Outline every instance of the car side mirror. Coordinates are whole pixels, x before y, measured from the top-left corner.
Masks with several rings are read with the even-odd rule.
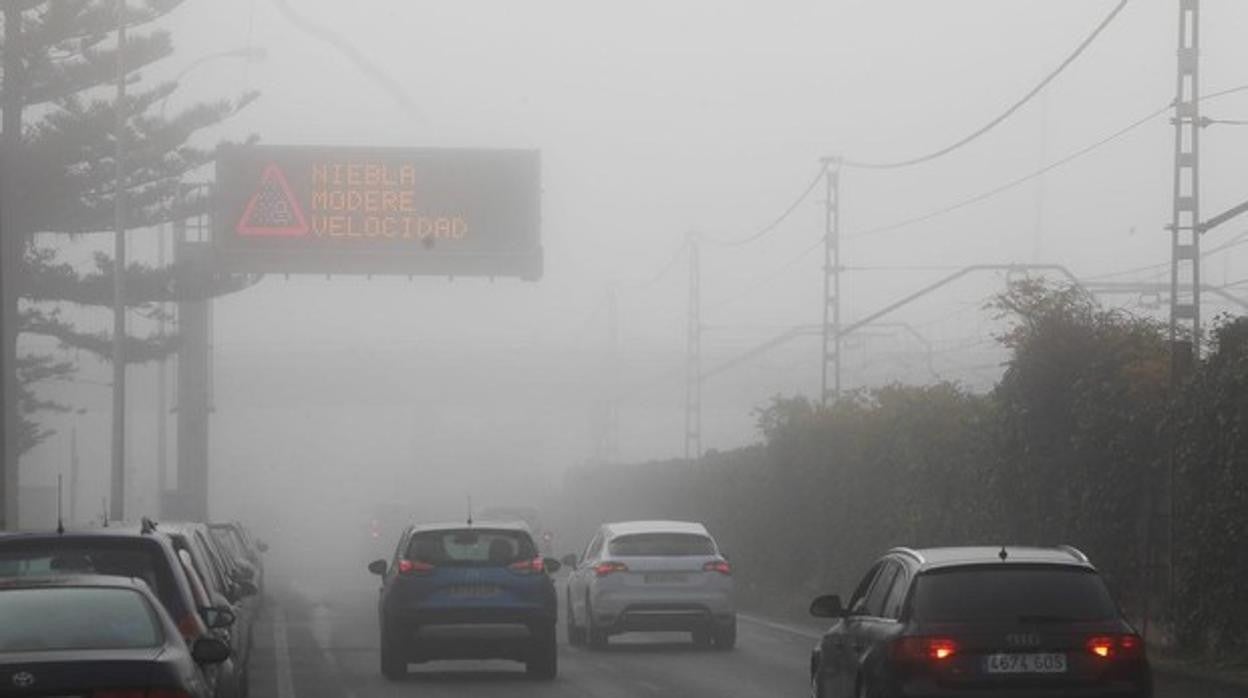
[[[192,658],[197,663],[203,665],[219,664],[229,659],[231,652],[230,646],[225,642],[217,638],[209,636],[202,636],[195,641],[192,650]]]
[[[384,576],[387,571],[387,562],[383,559],[379,559],[369,563],[367,568],[370,573],[380,576]]]
[[[547,557],[543,559],[543,567],[548,574],[553,574],[558,572],[562,567],[562,563],[556,559]]]
[[[234,577],[236,581],[245,581],[249,582],[254,580],[255,576],[255,569],[249,566],[240,565],[235,568]]]
[[[238,590],[241,597],[248,597],[257,595],[259,591],[258,587],[251,581],[247,579],[236,580]]]
[[[230,608],[222,606],[214,606],[201,609],[201,614],[206,626],[211,629],[223,629],[231,627],[236,622],[236,617],[234,613]]]
[[[846,612],[838,595],[833,594],[820,596],[813,600],[810,607],[810,614],[815,617],[826,618],[840,618],[845,616]]]
[[[573,554],[566,554],[561,560],[562,566],[565,566],[573,570],[578,564],[578,559],[577,555]]]

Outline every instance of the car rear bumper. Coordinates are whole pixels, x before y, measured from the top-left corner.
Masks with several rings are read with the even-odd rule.
[[[427,608],[393,613],[382,619],[385,636],[411,663],[444,659],[511,659],[525,662],[547,637],[553,637],[556,619],[555,609],[494,608],[452,609]]]

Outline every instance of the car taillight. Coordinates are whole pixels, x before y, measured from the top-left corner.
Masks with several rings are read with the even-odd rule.
[[[400,575],[408,576],[417,575],[426,575],[430,573],[434,570],[435,566],[426,562],[401,559],[398,564],[398,571]]]
[[[1095,636],[1088,639],[1086,646],[1089,652],[1098,657],[1106,659],[1128,659],[1137,658],[1143,654],[1143,642],[1139,636],[1132,634]]]
[[[620,572],[625,572],[629,569],[624,563],[616,561],[605,561],[594,566],[594,572],[597,577],[605,577],[613,573]]]
[[[714,561],[708,561],[703,566],[703,570],[708,572],[713,571],[728,576],[732,574],[731,566],[727,561],[719,560]]]
[[[200,626],[195,615],[185,615],[177,623],[177,628],[182,637],[186,642],[190,643],[200,635]]]
[[[518,561],[507,565],[510,571],[520,574],[536,574],[545,572],[543,558],[539,557]]]
[[[893,642],[892,649],[893,658],[905,661],[941,662],[954,657],[958,651],[957,643],[952,639],[944,637],[902,637]]]

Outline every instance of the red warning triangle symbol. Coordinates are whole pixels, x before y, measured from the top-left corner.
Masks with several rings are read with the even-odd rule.
[[[309,229],[300,206],[290,187],[282,170],[275,164],[269,164],[263,172],[259,187],[250,199],[236,228],[237,233],[241,236],[267,236],[292,237],[305,235]]]

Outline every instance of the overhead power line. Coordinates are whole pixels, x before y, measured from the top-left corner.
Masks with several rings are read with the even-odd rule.
[[[915,165],[938,159],[967,145],[986,134],[1005,121],[1040,93],[1081,55],[1112,22],[1127,5],[1130,0],[1120,0],[1116,7],[1101,21],[1087,38],[1054,70],[1030,91],[1004,112],[979,129],[958,141],[937,151],[925,155],[904,160],[888,162],[875,162],[848,160],[843,161],[844,166],[865,169],[896,169]]]
[[[828,166],[825,162],[799,196],[773,221],[756,232],[742,238],[734,240],[724,240],[704,235],[705,240],[714,244],[726,247],[740,247],[751,243],[764,237],[779,228],[798,208],[812,193],[824,176]]]
[[[922,215],[917,216],[893,223],[863,230],[849,235],[850,239],[888,232],[927,221],[978,203],[1008,191],[1083,157],[1117,140],[1170,110],[1174,106],[1172,101],[1100,140],[1046,166],[982,193]],[[1199,101],[1204,102],[1230,95],[1248,91],[1248,83],[1203,96]]]

